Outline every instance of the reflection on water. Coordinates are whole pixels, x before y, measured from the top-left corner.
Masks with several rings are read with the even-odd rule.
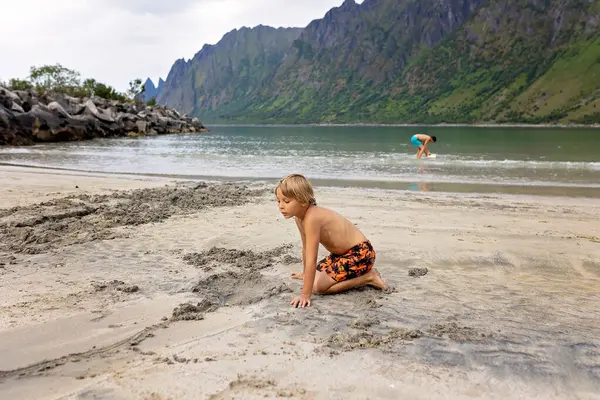
[[[411,183],[408,190],[415,191],[422,191],[426,192],[431,190],[431,184],[425,181],[422,181],[418,182]],[[419,175],[423,176],[423,175],[426,171],[429,165],[425,164],[421,164],[423,165],[420,165],[418,171]]]
[[[409,190],[414,191],[425,191],[423,192],[429,191],[431,190],[430,185],[430,184],[424,182],[422,183],[414,183],[410,185]]]

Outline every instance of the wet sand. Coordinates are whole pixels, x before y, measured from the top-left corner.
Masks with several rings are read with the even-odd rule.
[[[294,310],[288,304],[301,285],[289,276],[301,270],[299,238],[293,221],[286,221],[278,214],[271,190],[255,184],[185,182],[172,180],[2,170],[0,179],[0,399],[243,399],[274,398],[325,399],[346,397],[354,399],[600,399],[600,201],[582,198],[408,192],[376,189],[316,188],[318,202],[348,216],[371,240],[377,252],[376,268],[395,290],[388,294],[369,287],[334,296],[314,296],[311,308]]]

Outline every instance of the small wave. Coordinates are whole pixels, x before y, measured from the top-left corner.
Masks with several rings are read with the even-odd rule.
[[[153,142],[127,142],[127,145],[109,146],[90,144],[76,144],[6,148],[0,149],[0,157],[10,161],[19,162],[18,155],[23,155],[30,161],[32,157],[45,156],[52,156],[73,158],[80,157],[115,157],[119,158],[136,157],[168,157],[200,159],[226,160],[237,159],[241,165],[250,160],[254,162],[311,164],[320,163],[345,165],[352,164],[378,169],[382,166],[411,166],[421,164],[438,167],[489,168],[512,169],[581,170],[600,171],[600,162],[590,161],[495,159],[474,158],[466,155],[438,154],[437,158],[432,160],[416,159],[413,153],[384,152],[380,151],[351,151],[317,148],[309,148],[295,149],[265,146],[242,146],[238,145],[216,146],[214,144],[194,142],[190,147],[182,142],[171,142],[165,141],[161,143]]]
[[[392,184],[396,183],[413,184],[417,182],[432,184],[479,185],[514,187],[524,187],[588,189],[600,189],[600,183],[538,180],[523,178],[501,179],[490,177],[462,176],[463,177],[442,174],[436,175],[431,174],[423,175],[405,174],[407,175],[363,174],[353,172],[341,174],[304,171],[301,167],[297,172],[307,174],[314,180],[320,180],[346,182],[356,186],[375,187],[379,184]],[[247,180],[273,180],[280,179],[287,172],[271,169],[241,168],[238,164],[206,171],[201,176],[196,169],[172,169],[168,171],[160,167],[156,168],[142,169],[137,166],[133,168],[96,168],[92,166],[83,167],[51,165],[39,163],[6,163],[0,162],[0,165],[23,167],[44,168],[75,172],[141,175],[205,179],[209,178],[222,179],[220,178]]]
[[[523,160],[512,160],[508,159],[500,160],[474,160],[456,159],[445,161],[436,159],[429,162],[434,165],[438,165],[442,166],[447,165],[461,165],[475,167],[517,168],[546,169],[584,169],[596,171],[600,171],[600,162],[563,161],[545,161]]]

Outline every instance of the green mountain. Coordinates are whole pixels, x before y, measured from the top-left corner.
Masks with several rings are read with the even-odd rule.
[[[269,33],[248,35],[251,30],[229,32],[216,46],[206,47],[189,62],[177,61],[169,75],[158,101],[203,118],[204,122],[316,123],[320,122],[341,123],[370,122],[376,123],[567,122],[591,123],[600,121],[600,2],[591,0],[368,0],[359,5],[352,0],[348,0],[302,30],[277,30],[265,27],[254,28]],[[265,57],[260,49],[271,48],[271,57]],[[244,46],[231,46],[245,36]]]
[[[240,105],[245,105],[248,95],[256,91],[281,62],[286,52],[301,32],[301,28],[274,28],[260,25],[254,28],[243,28],[229,32],[215,45],[206,45],[189,61],[180,59],[175,62],[157,98],[157,103],[168,104],[182,112],[195,115],[202,115],[205,110],[218,110],[230,114],[235,113]]]
[[[490,1],[479,9],[476,15],[437,46],[420,54],[391,86],[382,106],[393,109],[396,115],[413,115],[413,120],[459,122],[577,122],[581,123],[600,122],[600,116],[594,112],[600,92],[600,7],[598,1],[580,0],[513,0],[509,1]]]

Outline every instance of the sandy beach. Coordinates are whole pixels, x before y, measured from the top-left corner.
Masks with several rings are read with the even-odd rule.
[[[300,240],[294,222],[280,217],[271,188],[259,183],[192,182],[172,179],[58,172],[50,170],[0,167],[0,399],[260,399],[600,399],[600,200],[582,197],[414,192],[398,190],[315,187],[318,202],[347,216],[369,237],[377,253],[376,269],[395,290],[388,294],[370,287],[332,296],[314,296],[311,308],[294,309],[288,304],[302,284],[289,276],[302,269]]]

